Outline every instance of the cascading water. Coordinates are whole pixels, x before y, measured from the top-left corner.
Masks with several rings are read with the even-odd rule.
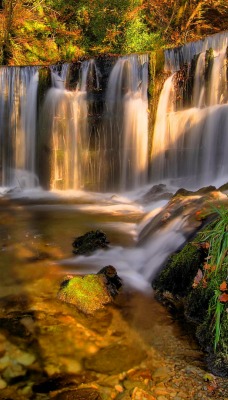
[[[84,186],[84,172],[86,169],[88,154],[88,122],[87,118],[88,114],[87,99],[87,83],[90,70],[94,62],[91,60],[83,62],[80,71],[80,75],[76,90],[72,91],[67,90],[65,86],[66,78],[69,65],[64,65],[59,74],[54,68],[52,72],[52,86],[47,93],[41,114],[42,125],[42,129],[50,139],[51,157],[50,155],[51,171],[51,189],[77,189]]]
[[[117,169],[119,176],[119,189],[126,190],[126,188],[135,188],[147,182],[148,168],[148,98],[147,94],[148,82],[148,56],[134,56],[120,58],[115,65],[111,73],[107,89],[106,100],[108,115],[108,123],[107,142],[109,147],[113,150],[115,159],[119,159],[119,166],[115,160],[113,169]]]
[[[213,182],[223,183],[227,181],[228,169],[228,164],[226,155],[228,151],[228,132],[227,61],[228,33],[222,33],[192,44],[186,45],[179,49],[170,50],[166,52],[166,69],[171,70],[172,74],[165,84],[159,102],[154,132],[151,157],[152,176],[154,181],[160,181],[167,178],[179,179],[179,184],[191,187],[207,185]],[[188,95],[188,100],[184,99],[184,84],[192,79],[192,89]],[[194,78],[191,64],[192,60],[196,63]],[[178,70],[185,70],[186,78],[183,77],[184,72]]]
[[[38,182],[35,172],[36,149],[35,149],[37,101],[37,90],[38,82],[37,67],[2,67],[0,70],[0,164],[2,180],[2,185],[19,185],[22,187],[34,187]]]

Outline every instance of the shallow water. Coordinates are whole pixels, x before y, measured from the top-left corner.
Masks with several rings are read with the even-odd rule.
[[[208,383],[203,379],[206,372],[202,354],[194,341],[189,339],[186,329],[180,326],[163,307],[154,300],[152,290],[147,281],[146,292],[143,285],[146,281],[139,271],[132,270],[135,279],[130,280],[123,266],[119,265],[116,256],[119,251],[132,251],[133,257],[140,257],[143,250],[135,248],[138,225],[148,213],[142,205],[121,199],[92,200],[34,199],[25,198],[13,199],[2,198],[0,202],[1,221],[0,226],[1,253],[0,270],[0,398],[45,400],[51,398],[63,399],[78,398],[117,399],[144,398],[154,400],[207,399],[212,395]],[[86,316],[71,306],[60,302],[57,298],[58,287],[67,272],[82,273],[91,270],[95,272],[105,265],[94,265],[91,261],[80,263],[72,253],[72,241],[76,237],[94,229],[104,229],[111,243],[113,259],[108,262],[115,266],[124,283],[123,290],[113,305],[91,317]],[[220,378],[216,378],[216,389],[213,394],[213,398],[222,399],[226,398],[226,383]],[[138,273],[142,279],[138,288],[135,283]]]

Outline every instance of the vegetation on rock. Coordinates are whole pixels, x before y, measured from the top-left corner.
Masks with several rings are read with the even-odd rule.
[[[209,366],[213,372],[226,376],[228,373],[228,338],[227,334],[228,328],[228,221],[228,209],[222,206],[214,210],[217,214],[217,219],[201,231],[198,234],[192,243],[188,243],[179,253],[172,255],[166,267],[155,280],[153,286],[157,291],[157,295],[162,296],[167,300],[168,298],[166,291],[170,292],[172,296],[172,304],[178,303],[181,297],[181,303],[184,304],[185,315],[188,319],[196,324],[196,335],[200,343],[208,353]]]
[[[119,290],[122,285],[121,280],[118,276],[116,271],[114,267],[110,266],[106,266],[99,271],[98,274],[91,274],[83,276],[70,276],[65,279],[62,283],[58,294],[58,298],[63,301],[74,305],[80,310],[86,314],[92,314],[96,311],[102,309],[107,304],[112,302],[114,297],[117,295]]]

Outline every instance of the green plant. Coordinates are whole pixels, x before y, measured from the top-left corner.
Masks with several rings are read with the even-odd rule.
[[[201,238],[208,243],[208,256],[205,264],[204,265],[204,276],[203,278],[208,288],[213,289],[213,295],[209,303],[208,314],[208,321],[212,327],[214,338],[214,349],[216,352],[221,337],[221,333],[223,329],[222,322],[220,321],[227,319],[227,311],[225,305],[228,301],[228,290],[227,286],[228,274],[228,209],[223,206],[216,208],[212,210],[218,214],[218,218],[212,229],[202,232]]]

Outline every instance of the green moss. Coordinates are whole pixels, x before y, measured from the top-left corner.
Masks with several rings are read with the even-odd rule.
[[[227,310],[228,282],[227,278],[228,270],[228,255],[227,251],[228,245],[228,209],[224,206],[220,206],[211,210],[211,216],[218,217],[204,228],[196,237],[193,244],[189,243],[177,254],[174,254],[170,259],[167,266],[156,280],[153,285],[160,293],[167,291],[171,292],[173,296],[182,296],[182,302],[184,306],[185,317],[196,325],[196,335],[202,347],[206,350],[209,369],[214,373],[223,376],[228,376],[228,314]],[[199,269],[202,273],[194,280]]]
[[[99,275],[87,275],[85,276],[76,276],[71,279],[64,282],[63,283],[58,295],[59,299],[68,303],[76,305],[78,309],[82,311],[87,314],[91,314],[95,311],[103,308],[105,304],[111,302],[111,298],[107,290],[103,276]]]
[[[154,280],[153,287],[160,291],[170,291],[173,295],[186,296],[191,289],[194,278],[199,268],[202,267],[202,263],[204,258],[203,252],[196,246],[189,242],[180,252],[175,254],[171,256],[165,269],[161,273],[158,278]]]

